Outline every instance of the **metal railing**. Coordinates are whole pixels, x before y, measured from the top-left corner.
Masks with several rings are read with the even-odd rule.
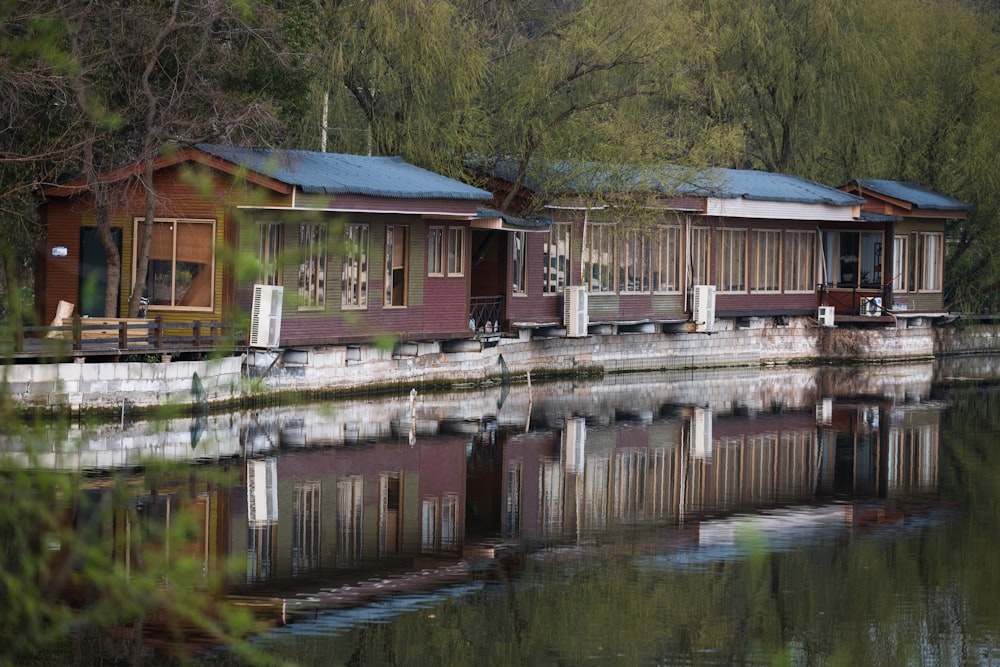
[[[469,328],[478,333],[500,333],[504,299],[503,295],[483,297],[471,297],[470,301]]]

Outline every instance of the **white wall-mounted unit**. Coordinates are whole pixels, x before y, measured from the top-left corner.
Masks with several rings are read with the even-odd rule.
[[[585,337],[588,333],[589,322],[588,303],[588,294],[586,286],[567,286],[564,292],[564,323],[567,337]]]
[[[716,290],[715,285],[695,285],[693,288],[692,301],[692,319],[694,320],[697,332],[704,332],[708,333],[714,331]]]
[[[257,348],[277,348],[280,337],[281,318],[283,297],[283,287],[279,286],[254,284],[250,323],[249,346]]]
[[[864,316],[882,316],[882,297],[862,297],[860,301],[860,314]]]
[[[690,423],[689,434],[690,452],[692,457],[702,459],[710,459],[712,454],[712,412],[711,408],[694,407]]]
[[[833,327],[835,319],[835,306],[819,306],[817,318],[821,327]]]

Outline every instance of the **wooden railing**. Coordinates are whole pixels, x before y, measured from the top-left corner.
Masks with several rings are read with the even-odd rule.
[[[12,348],[3,351],[17,358],[56,357],[117,356],[148,353],[164,354],[175,353],[205,353],[233,348],[241,343],[232,324],[214,321],[206,322],[169,323],[158,317],[150,319],[136,318],[90,318],[77,316],[63,326],[20,326],[15,333]]]

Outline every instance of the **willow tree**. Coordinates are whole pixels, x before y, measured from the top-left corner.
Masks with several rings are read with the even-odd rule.
[[[412,162],[446,174],[455,175],[461,166],[462,156],[472,148],[473,129],[478,121],[477,97],[484,80],[486,60],[475,26],[469,23],[456,5],[446,0],[375,0],[357,3],[330,3],[322,15],[324,35],[334,36],[326,41],[323,56],[328,64],[323,78],[317,82],[326,112],[323,126],[311,148],[345,152],[403,156]]]

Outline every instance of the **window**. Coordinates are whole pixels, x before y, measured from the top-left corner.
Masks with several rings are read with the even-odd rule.
[[[405,307],[407,303],[407,278],[408,250],[407,236],[408,230],[406,226],[390,225],[386,227],[386,238],[385,253],[386,261],[385,284],[385,307]]]
[[[680,291],[680,271],[681,263],[680,240],[681,227],[676,226],[663,226],[655,228],[652,233],[653,237],[651,248],[651,278],[653,291],[660,293],[675,293]]]
[[[691,232],[690,266],[692,285],[701,285],[710,284],[711,230],[707,227],[692,227]]]
[[[512,293],[516,295],[526,295],[526,277],[527,255],[526,251],[527,233],[522,231],[515,231],[512,236],[513,249],[512,256]]]
[[[754,234],[754,254],[755,258],[752,288],[754,292],[780,292],[781,260],[781,232],[777,230],[756,230]]]
[[[344,250],[342,280],[342,309],[356,308],[361,309],[367,307],[369,226],[365,224],[350,224],[345,226],[344,233]]]
[[[746,291],[746,249],[747,233],[745,229],[721,229],[720,234],[720,249],[718,270],[720,281],[719,290],[723,292],[741,292]]]
[[[855,288],[880,289],[882,285],[882,268],[883,262],[882,233],[856,232],[828,232],[825,239],[826,267],[830,281],[842,288]]]
[[[444,275],[444,267],[443,263],[444,251],[444,227],[430,227],[428,233],[428,275],[433,276],[440,276]]]
[[[643,293],[649,291],[649,240],[640,230],[629,230],[624,234],[619,270],[619,282],[620,290],[624,293]]]
[[[784,286],[786,292],[801,292],[814,291],[816,282],[816,254],[815,250],[816,238],[815,232],[799,231],[785,231]]]
[[[212,311],[214,304],[215,282],[214,262],[216,229],[214,220],[156,219],[153,225],[152,241],[149,252],[145,292],[151,309]],[[134,223],[135,233],[135,248],[134,257],[138,255],[138,247],[143,219],[137,218]]]
[[[268,285],[282,285],[282,280],[280,258],[283,246],[283,227],[277,222],[263,222],[257,224],[258,244],[258,256],[260,263],[260,269],[258,277],[258,283]]]
[[[306,223],[299,226],[300,251],[302,256],[298,272],[298,292],[299,302],[298,306],[300,310],[315,309],[323,309],[325,305],[327,225]]]
[[[918,246],[917,250],[920,267],[917,277],[919,279],[918,290],[924,292],[940,292],[942,288],[943,242],[942,244],[943,235],[939,233],[919,233],[918,238]]]
[[[561,293],[566,286],[570,284],[570,272],[571,252],[570,247],[572,224],[558,223],[550,227],[547,239],[543,249],[544,257],[543,263],[544,277],[544,285],[543,289],[545,294],[554,294]]]
[[[448,254],[447,271],[449,276],[460,276],[464,275],[464,261],[465,229],[462,227],[450,227],[448,230]]]
[[[292,528],[292,573],[300,573],[317,569],[320,565],[321,517],[321,483],[317,481],[296,482],[293,487]]]
[[[583,251],[584,271],[587,282],[590,293],[613,292],[615,288],[614,283],[614,247],[613,226],[606,224],[594,224],[589,226],[589,237],[586,241]]]
[[[889,282],[894,292],[906,292],[909,288],[910,281],[908,279],[908,236],[904,235],[895,235],[893,241],[893,259],[892,274],[889,278]]]

